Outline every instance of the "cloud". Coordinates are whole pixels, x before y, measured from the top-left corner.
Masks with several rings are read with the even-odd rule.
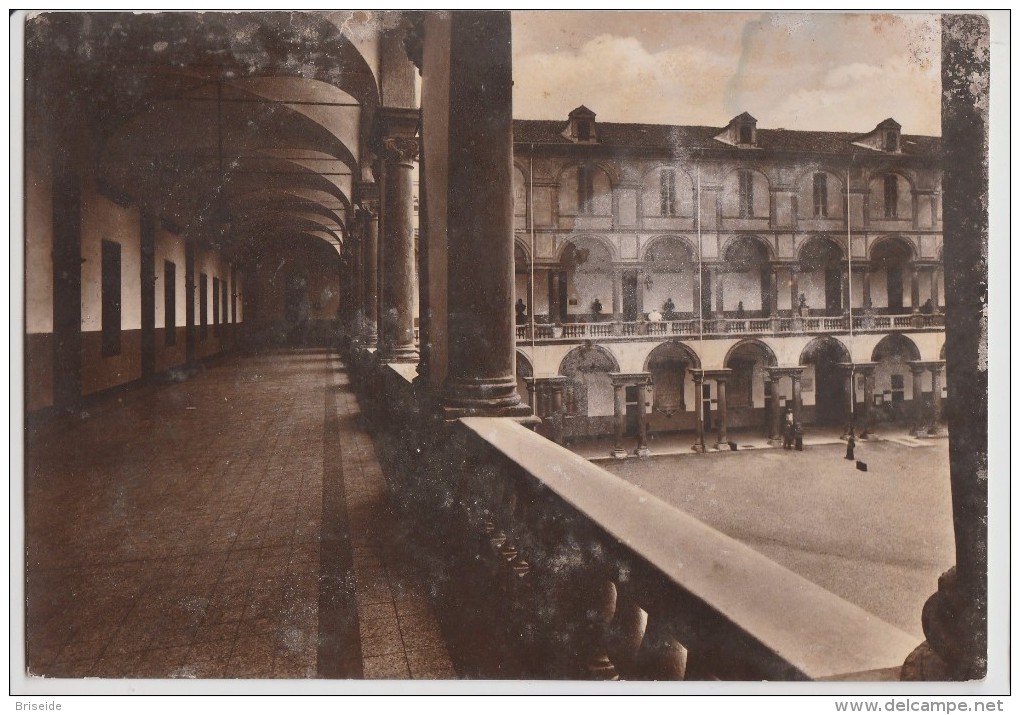
[[[729,120],[722,107],[718,89],[735,70],[735,58],[712,54],[701,48],[687,45],[651,53],[635,38],[604,34],[593,38],[576,50],[527,54],[515,58],[514,114],[523,118],[565,118],[568,111],[583,103],[598,114],[600,120],[684,124],[718,124]]]

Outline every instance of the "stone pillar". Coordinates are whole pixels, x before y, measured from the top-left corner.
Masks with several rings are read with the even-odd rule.
[[[692,446],[692,450],[701,453],[705,453],[706,449],[704,436],[705,430],[703,404],[702,388],[705,376],[704,371],[699,369],[692,369],[691,372],[695,390],[696,430],[696,442]]]
[[[942,400],[941,396],[942,388],[942,374],[945,368],[945,361],[939,361],[930,363],[930,368],[932,376],[932,408],[931,419],[932,425],[929,431],[932,436],[942,436],[944,432],[941,425],[942,413]]]
[[[854,382],[855,366],[853,363],[840,363],[839,366],[842,372],[844,380],[844,389],[846,397],[846,413],[845,426],[840,439],[856,438],[855,427],[855,403],[856,399]]]
[[[729,368],[704,372],[704,377],[715,380],[717,388],[717,438],[716,449],[729,449],[726,387],[728,378],[731,372]]]
[[[534,415],[538,417],[538,406],[536,400],[536,381],[534,377],[525,377],[524,379],[527,386],[528,396],[528,403],[531,408]]]
[[[953,500],[953,530],[956,537],[956,565],[939,578],[938,591],[929,598],[920,615],[926,639],[905,661],[901,677],[905,680],[980,680],[988,673],[988,396],[987,341],[979,337],[968,340],[949,340],[946,344],[946,376],[949,386],[946,415],[949,425],[949,477]],[[974,88],[989,85],[989,23],[980,15],[942,15],[942,123],[945,206],[943,215],[946,316],[946,332],[954,335],[983,336],[988,295],[987,282],[980,279],[987,275],[988,223],[988,177],[988,105]]]
[[[188,234],[184,235],[185,260],[185,309],[186,327],[185,332],[186,354],[186,364],[191,367],[197,363],[197,337],[195,309],[196,299],[196,250],[194,238]]]
[[[382,205],[383,227],[382,272],[382,294],[379,337],[380,359],[385,362],[418,362],[418,353],[414,339],[414,306],[417,268],[415,258],[413,219],[413,172],[419,149],[419,141],[416,137],[419,118],[419,110],[402,108],[383,107],[376,110],[376,149],[382,160],[384,173]]]
[[[555,267],[548,272],[549,288],[549,315],[550,321],[555,322],[562,321],[563,317],[560,312],[560,270]]]
[[[155,373],[156,337],[155,315],[156,295],[155,238],[157,219],[153,214],[143,210],[140,219],[140,250],[141,322],[141,370],[143,379],[151,378]],[[221,315],[223,323],[227,323],[227,315]],[[216,295],[215,299],[222,304],[221,295]]]
[[[926,435],[927,431],[926,419],[927,411],[925,408],[923,394],[923,378],[928,368],[927,363],[918,361],[909,363],[909,367],[912,377],[913,423],[911,433],[916,436],[921,436]]]
[[[871,270],[870,265],[865,267],[862,273],[862,287],[863,295],[862,297],[863,307],[867,313],[870,313],[872,306],[871,281]]]
[[[769,391],[770,399],[770,411],[769,420],[768,437],[770,444],[778,444],[782,439],[780,432],[779,386],[780,376],[770,374],[766,383]]]
[[[647,404],[649,400],[651,388],[650,380],[646,377],[637,384],[638,400],[638,444],[634,453],[640,457],[649,457],[650,451],[647,445],[647,421],[646,416]]]
[[[80,170],[71,151],[67,151],[68,144],[80,150],[82,145],[68,138],[53,157],[52,224],[53,333],[54,343],[53,363],[54,399],[56,408],[71,411],[76,410],[82,398],[82,283],[81,279],[82,259],[81,243],[82,191]]]
[[[798,368],[790,373],[792,384],[793,406],[793,412],[794,420],[799,423],[801,422],[802,403],[801,382],[803,368]]]
[[[874,377],[875,363],[866,363],[864,364],[857,364],[856,369],[863,379],[863,402],[860,417],[858,423],[859,437],[866,440],[872,433],[872,413],[874,398]]]
[[[933,312],[938,313],[939,311],[940,298],[938,280],[938,276],[939,266],[933,266],[931,271],[930,284],[930,293],[932,298]]]
[[[622,459],[626,457],[627,453],[623,446],[623,441],[626,424],[626,397],[625,392],[626,388],[625,384],[613,379],[614,399],[614,447],[610,455],[618,459]]]
[[[461,11],[450,15],[450,56],[448,138],[448,197],[447,210],[449,355],[442,400],[448,419],[468,415],[528,417],[531,409],[522,404],[516,389],[515,364],[513,222],[512,61],[510,12],[504,11]]]
[[[362,253],[363,311],[364,319],[362,341],[366,348],[375,348],[378,343],[378,305],[379,213],[378,186],[370,181],[357,184],[356,192],[361,209],[358,213],[362,232]]]

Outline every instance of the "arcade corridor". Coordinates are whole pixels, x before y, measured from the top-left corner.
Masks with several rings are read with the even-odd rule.
[[[370,439],[357,425],[358,407],[341,362],[327,351],[305,349],[221,360],[186,382],[138,390],[88,409],[79,423],[49,423],[29,433],[26,513],[28,664],[31,673],[53,677],[238,678],[279,677],[456,678],[434,617],[419,585],[390,543],[384,480]]]

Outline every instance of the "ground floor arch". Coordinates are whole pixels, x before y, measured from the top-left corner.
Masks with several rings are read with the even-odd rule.
[[[620,372],[619,364],[609,351],[599,345],[582,345],[570,351],[560,363],[558,373],[567,378],[564,388],[563,407],[565,421],[564,428],[566,437],[591,434],[608,434],[613,430],[614,404],[614,392],[610,373]]]
[[[802,422],[830,426],[845,423],[849,416],[848,399],[846,391],[846,368],[842,367],[851,364],[850,353],[842,342],[832,336],[824,336],[813,339],[801,353],[800,364],[807,368],[802,379],[802,389],[805,395]]]

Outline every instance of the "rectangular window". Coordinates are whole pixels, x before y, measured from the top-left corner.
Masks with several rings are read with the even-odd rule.
[[[903,402],[905,398],[904,390],[905,380],[903,374],[891,374],[891,402]]]
[[[199,310],[200,314],[199,337],[203,340],[207,338],[208,334],[208,278],[205,273],[201,273],[199,283]]]
[[[753,207],[753,173],[748,170],[742,170],[738,172],[739,186],[739,218],[750,218],[754,216]]]
[[[219,278],[214,277],[212,283],[213,331],[213,335],[218,337],[220,334],[220,302],[219,298],[220,294],[220,283]]]
[[[121,350],[121,247],[119,243],[103,240],[102,245],[101,310],[102,342],[102,356],[111,356],[120,354]]]
[[[884,179],[884,210],[885,218],[897,218],[898,191],[898,181],[896,175],[887,175]]]
[[[739,129],[739,144],[745,145],[749,145],[753,143],[753,134],[752,127],[748,125],[741,125]]]
[[[660,214],[663,216],[676,216],[676,210],[675,171],[671,169],[666,169],[661,171],[660,176]]]
[[[579,166],[577,174],[578,192],[578,212],[582,214],[591,214],[593,211],[593,175],[591,167],[587,166]]]
[[[815,217],[827,217],[827,202],[828,204],[826,174],[822,173],[815,173],[813,181],[813,204]]]
[[[164,340],[165,346],[174,346],[176,342],[176,268],[174,263],[170,261],[164,261]]]
[[[890,131],[885,133],[885,150],[888,151],[893,152],[897,150],[897,137],[895,131]]]
[[[222,323],[226,324],[229,323],[228,304],[228,296],[229,292],[227,279],[225,277],[221,283],[221,309]]]

